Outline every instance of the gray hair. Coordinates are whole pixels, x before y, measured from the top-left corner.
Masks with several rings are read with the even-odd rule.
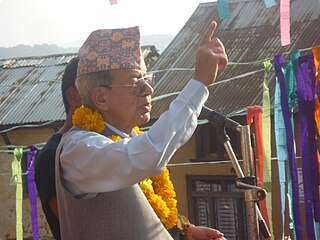
[[[81,98],[83,104],[88,107],[92,107],[91,99],[90,98],[92,90],[96,87],[103,85],[111,85],[114,78],[114,75],[111,69],[106,71],[102,71],[91,73],[86,74],[79,76],[76,80],[75,85]]]

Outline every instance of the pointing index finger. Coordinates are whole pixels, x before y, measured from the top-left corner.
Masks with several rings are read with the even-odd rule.
[[[209,28],[203,37],[201,41],[201,44],[206,44],[204,43],[210,42],[214,34],[216,27],[217,27],[217,23],[214,21],[212,21]]]

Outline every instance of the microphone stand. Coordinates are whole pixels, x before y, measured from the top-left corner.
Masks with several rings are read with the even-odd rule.
[[[248,125],[243,126],[239,124],[235,129],[241,134],[241,147],[243,159],[244,170],[245,174],[243,172],[235,154],[231,145],[229,136],[226,133],[224,123],[216,124],[210,120],[208,121],[216,127],[219,140],[223,145],[229,157],[237,175],[236,183],[236,187],[240,189],[244,189],[245,202],[246,208],[247,223],[248,229],[248,239],[253,240],[259,239],[259,233],[265,238],[272,237],[258,207],[257,202],[266,199],[267,192],[263,188],[256,186],[256,179],[254,175],[254,171],[253,164],[251,142],[250,133],[250,129]]]

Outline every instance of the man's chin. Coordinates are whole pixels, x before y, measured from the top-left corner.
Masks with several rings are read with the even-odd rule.
[[[142,115],[139,116],[137,120],[138,124],[136,125],[140,126],[148,123],[149,122],[151,117],[150,118],[150,113],[148,113],[150,112],[146,113]]]

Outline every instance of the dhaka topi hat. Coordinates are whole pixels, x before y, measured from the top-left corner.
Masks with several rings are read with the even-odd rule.
[[[140,34],[139,27],[129,27],[131,28],[103,29],[97,30],[91,33],[79,50],[79,59],[77,76],[79,76],[90,73],[114,69],[135,69],[142,70],[145,66],[145,65],[140,45]]]

